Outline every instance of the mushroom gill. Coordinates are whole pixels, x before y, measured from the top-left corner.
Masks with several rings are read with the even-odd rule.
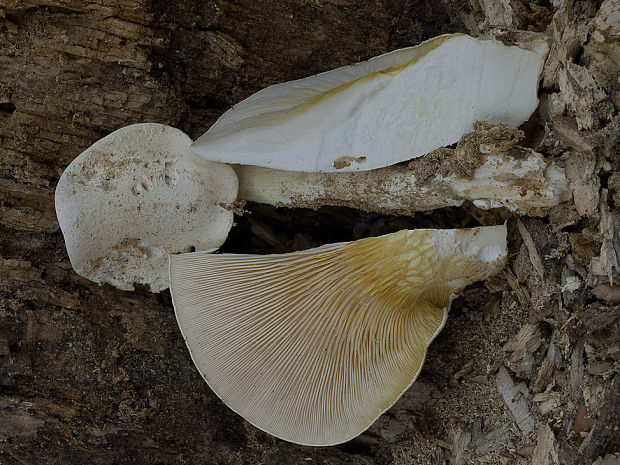
[[[207,383],[228,406],[255,426],[279,438],[305,445],[334,445],[351,439],[364,431],[401,396],[419,375],[428,346],[444,325],[451,300],[468,284],[488,277],[502,268],[506,255],[506,225],[458,230],[405,230],[384,236],[328,245],[304,251],[278,255],[249,255],[193,253],[170,256],[170,288],[178,322],[195,364]]]

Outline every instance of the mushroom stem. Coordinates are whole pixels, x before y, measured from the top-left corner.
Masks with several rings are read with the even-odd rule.
[[[365,172],[325,173],[308,173],[285,171],[259,167],[238,165],[234,167],[239,180],[239,198],[248,201],[289,207],[316,208],[323,206],[343,206],[380,213],[410,215],[417,211],[424,211],[451,206],[458,206],[467,200],[484,209],[504,207],[518,214],[526,214],[531,207],[551,207],[570,198],[563,169],[547,163],[541,155],[530,149],[520,148],[500,153],[489,153],[480,156],[476,168],[470,171],[455,163],[449,149],[442,149],[407,163]]]

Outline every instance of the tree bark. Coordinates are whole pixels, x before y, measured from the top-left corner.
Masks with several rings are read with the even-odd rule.
[[[0,463],[4,464],[349,463],[440,463],[451,454],[446,447],[459,427],[471,428],[471,441],[485,441],[492,457],[523,457],[495,445],[511,439],[518,445],[527,444],[528,438],[515,438],[509,427],[512,421],[495,387],[493,371],[503,363],[502,346],[528,319],[528,310],[519,306],[507,286],[499,287],[505,309],[490,328],[482,309],[489,295],[481,285],[469,291],[467,299],[455,302],[451,321],[432,347],[422,377],[394,408],[358,440],[333,448],[310,448],[286,443],[255,429],[223,405],[195,370],[176,324],[168,293],[152,294],[142,287],[130,293],[90,283],[72,271],[54,212],[54,188],[63,169],[80,153],[98,139],[123,126],[139,122],[160,122],[178,127],[194,138],[202,134],[225,109],[266,85],[303,77],[360,60],[445,33],[462,32],[478,35],[496,25],[543,31],[554,13],[548,2],[519,0],[494,2],[344,0],[322,1],[274,0],[170,0],[0,0]],[[290,250],[406,227],[456,227],[503,220],[505,213],[482,213],[468,206],[414,218],[396,218],[340,209],[286,211],[253,205],[231,234],[225,250],[261,253]],[[557,303],[555,291],[546,294],[550,308]],[[596,2],[586,2],[593,9],[579,14],[594,16]],[[476,361],[469,372],[460,369],[472,360]]]

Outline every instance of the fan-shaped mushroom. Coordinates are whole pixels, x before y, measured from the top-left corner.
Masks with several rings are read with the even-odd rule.
[[[467,284],[489,277],[502,267],[506,258],[506,226],[496,226],[459,230],[404,230],[396,233],[281,255],[243,255],[195,253],[170,256],[171,291],[178,322],[194,362],[208,384],[226,405],[257,427],[285,440],[306,445],[332,445],[346,441],[360,434],[397,400],[418,376],[429,344],[443,327],[451,301]]]

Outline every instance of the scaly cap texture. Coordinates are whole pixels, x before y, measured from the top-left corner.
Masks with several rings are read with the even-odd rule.
[[[98,283],[109,283],[121,289],[132,290],[134,283],[148,284],[155,293],[168,287],[168,254],[219,247],[226,239],[233,222],[233,212],[225,207],[236,200],[238,185],[236,175],[229,166],[196,158],[189,150],[191,139],[180,130],[160,124],[145,123],[124,127],[99,140],[76,158],[63,173],[56,188],[55,201],[56,211],[71,263],[77,273]]]

